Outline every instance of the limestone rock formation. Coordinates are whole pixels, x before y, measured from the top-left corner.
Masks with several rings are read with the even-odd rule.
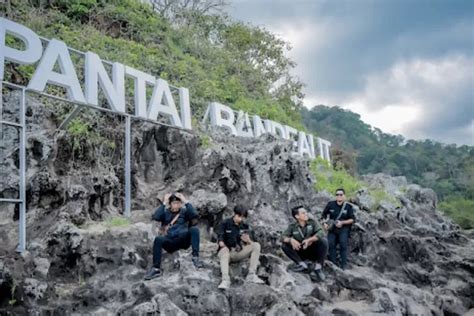
[[[280,234],[291,219],[288,209],[297,204],[307,205],[314,217],[319,218],[321,210],[332,196],[326,192],[314,192],[314,181],[307,160],[291,154],[291,143],[267,135],[254,139],[230,137],[225,131],[189,132],[137,123],[133,127],[133,211],[130,220],[116,223],[112,220],[123,215],[123,162],[120,155],[124,143],[120,125],[108,124],[103,135],[114,135],[115,149],[105,158],[98,157],[99,149],[83,144],[79,155],[68,133],[56,130],[58,120],[54,111],[29,96],[27,193],[28,197],[27,228],[28,250],[21,255],[16,253],[18,210],[14,205],[1,204],[0,236],[0,314],[15,315],[67,314],[183,315],[462,315],[474,308],[474,236],[466,234],[436,210],[436,196],[432,190],[409,184],[401,177],[394,178],[384,175],[366,175],[364,181],[384,188],[392,198],[374,209],[365,189],[352,202],[358,210],[351,237],[350,268],[344,272],[327,261],[325,268],[328,277],[325,283],[312,283],[307,275],[287,271],[288,260],[280,252]],[[178,190],[184,193],[199,210],[204,269],[194,269],[188,250],[164,256],[164,276],[145,282],[142,276],[151,264],[151,248],[156,228],[150,221],[152,213],[165,193]],[[231,266],[232,287],[226,291],[217,290],[220,274],[212,231],[237,203],[247,204],[252,211],[249,219],[263,252],[258,273],[266,285],[244,284],[248,263]],[[4,132],[1,196],[14,197],[17,183],[17,151],[10,149],[15,143],[14,132]],[[11,94],[3,99],[13,104],[17,96]],[[13,109],[5,115],[15,116]],[[173,263],[179,259],[179,268]]]

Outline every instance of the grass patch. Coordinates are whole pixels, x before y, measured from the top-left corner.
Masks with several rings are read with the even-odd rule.
[[[201,142],[200,144],[202,148],[206,149],[211,147],[212,146],[212,142],[211,138],[207,135],[201,135],[200,138]]]
[[[105,224],[108,228],[119,227],[125,227],[131,224],[130,220],[126,218],[120,217],[116,217],[106,220]]]

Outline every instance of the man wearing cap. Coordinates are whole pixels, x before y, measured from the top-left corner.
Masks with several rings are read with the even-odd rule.
[[[228,289],[231,283],[229,273],[229,263],[240,261],[250,257],[249,271],[245,281],[260,284],[265,283],[256,274],[257,266],[258,268],[261,247],[259,243],[251,240],[250,235],[250,226],[244,222],[248,215],[248,211],[246,207],[242,205],[236,205],[234,208],[234,215],[222,222],[219,226],[217,231],[218,239],[218,256],[220,261],[222,277],[222,281],[218,288],[221,289]]]
[[[338,266],[336,248],[339,244],[340,257],[341,261],[339,267],[345,271],[347,264],[347,250],[351,227],[355,220],[355,217],[352,205],[345,202],[345,192],[343,188],[336,189],[336,200],[328,203],[322,213],[322,220],[326,221],[324,227],[328,233],[329,255],[329,260]]]
[[[282,242],[282,249],[289,258],[297,264],[292,270],[296,272],[309,272],[312,281],[325,280],[325,276],[322,269],[328,246],[324,236],[324,232],[320,224],[314,220],[309,218],[306,209],[302,206],[296,206],[291,209],[292,216],[296,221],[288,226],[287,230],[283,233]],[[310,269],[307,260],[310,262],[315,262],[313,269]]]
[[[181,249],[188,249],[191,245],[192,249],[192,261],[195,267],[200,268],[204,265],[199,259],[199,251],[200,237],[199,230],[196,226],[198,222],[198,214],[193,206],[186,199],[183,194],[179,193],[165,194],[163,203],[153,214],[152,219],[161,223],[161,230],[162,234],[154,238],[153,253],[153,267],[145,274],[145,280],[150,280],[162,275],[161,266],[162,249],[165,249],[169,254]]]

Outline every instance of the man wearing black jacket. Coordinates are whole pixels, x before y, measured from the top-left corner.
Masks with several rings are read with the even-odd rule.
[[[329,260],[338,266],[336,248],[339,244],[340,258],[341,259],[340,266],[342,270],[346,269],[347,261],[347,254],[348,242],[351,226],[355,220],[354,212],[351,204],[345,202],[345,190],[341,188],[336,190],[336,201],[330,201],[326,206],[322,214],[322,220],[325,221],[324,227],[328,232]]]
[[[222,281],[218,288],[221,289],[226,289],[230,287],[229,264],[231,262],[237,262],[250,257],[250,262],[249,271],[245,281],[260,284],[265,283],[255,274],[258,266],[261,247],[259,243],[251,240],[250,235],[250,228],[244,221],[247,217],[248,209],[241,205],[237,205],[234,209],[234,216],[225,220],[220,224],[217,232],[218,236],[218,243],[219,249],[218,254],[220,261],[222,277]]]
[[[162,205],[153,214],[152,219],[161,223],[161,235],[155,238],[153,248],[153,267],[149,270],[145,276],[145,280],[149,280],[158,277],[162,274],[161,265],[162,249],[165,249],[168,253],[172,253],[180,249],[188,249],[191,245],[192,249],[192,261],[195,267],[201,268],[203,265],[199,259],[199,249],[200,239],[199,230],[196,226],[198,222],[198,214],[193,206],[186,199],[182,193],[175,193],[173,194],[166,194]]]

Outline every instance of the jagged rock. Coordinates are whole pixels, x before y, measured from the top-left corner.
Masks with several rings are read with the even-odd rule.
[[[367,184],[369,188],[382,188],[391,195],[396,195],[402,191],[405,190],[408,185],[406,178],[402,176],[394,177],[381,173],[373,174],[364,175],[360,178]]]
[[[268,310],[265,313],[265,315],[278,316],[304,316],[305,314],[296,307],[296,305],[290,302],[281,302],[283,303],[278,303],[274,305]]]
[[[207,191],[202,189],[197,189],[199,190],[194,191],[189,198],[193,203],[197,210],[202,214],[209,213],[216,214],[221,212],[227,205],[227,198],[225,194],[220,192],[216,193],[211,191]]]
[[[375,203],[375,202],[374,198],[370,195],[367,189],[362,189],[358,191],[356,196],[353,200],[360,209],[367,211],[371,211]]]
[[[382,313],[388,315],[401,316],[406,314],[406,310],[405,306],[404,301],[401,297],[390,289],[386,288],[379,288],[371,291],[371,295],[372,294],[374,302],[372,305],[372,313]]]
[[[32,298],[32,299],[37,300],[43,298],[44,295],[49,285],[45,282],[41,282],[35,279],[30,278],[26,278],[23,285],[24,291],[24,293]]]
[[[412,184],[408,186],[407,190],[406,195],[408,199],[419,204],[424,204],[429,206],[433,210],[436,208],[437,204],[437,197],[435,192],[431,189],[426,188],[422,188],[418,185]]]
[[[185,315],[189,315],[183,311],[172,302],[167,295],[163,294],[157,294],[153,299],[153,301],[157,304],[159,308],[159,312],[164,315],[187,316]]]
[[[312,296],[316,298],[320,301],[332,301],[332,299],[329,293],[323,288],[319,286],[316,286],[311,293],[311,297]]]
[[[153,302],[144,302],[134,307],[132,311],[131,310],[131,315],[144,315],[153,314],[159,312],[159,310],[157,304]]]
[[[49,260],[45,258],[34,258],[35,272],[38,276],[43,278],[47,278],[50,266],[51,265]]]
[[[436,210],[436,196],[432,190],[407,184],[406,179],[379,174],[363,177],[369,186],[352,201],[356,209],[357,222],[351,233],[349,269],[344,272],[327,262],[325,266],[327,281],[314,285],[307,274],[288,272],[289,262],[281,252],[281,233],[292,219],[289,211],[294,205],[303,204],[317,220],[326,203],[333,198],[333,192],[315,192],[313,178],[308,160],[291,154],[291,142],[264,135],[258,138],[236,138],[221,130],[209,132],[206,136],[164,127],[154,128],[147,124],[134,123],[132,139],[132,217],[125,225],[113,226],[108,220],[123,214],[123,162],[119,155],[98,163],[92,148],[73,161],[74,148],[67,132],[55,132],[54,113],[30,97],[31,108],[28,137],[29,150],[27,234],[28,252],[19,257],[15,252],[17,241],[17,218],[12,207],[0,204],[1,213],[13,215],[0,223],[0,263],[4,265],[0,286],[0,313],[11,313],[16,308],[60,314],[133,314],[156,313],[175,315],[356,315],[386,314],[391,315],[460,315],[473,308],[474,260],[473,234],[463,232]],[[143,276],[150,265],[155,230],[149,219],[165,192],[182,191],[198,209],[201,216],[201,257],[205,265],[203,269],[194,269],[189,250],[163,255],[164,276],[144,283]],[[246,284],[243,280],[248,270],[248,261],[231,265],[232,287],[225,292],[217,289],[221,277],[215,244],[210,242],[212,230],[239,202],[251,208],[249,220],[262,247],[258,275],[265,281],[265,285]],[[18,171],[11,152],[1,157],[0,194],[13,197]],[[371,186],[387,192],[390,201],[380,201],[377,212],[370,194]],[[120,154],[123,137],[114,124],[103,124],[108,134],[113,136]],[[10,306],[13,279],[17,285],[14,296],[17,300],[16,306]],[[5,135],[3,147],[14,142],[14,135]],[[205,136],[212,140],[205,147],[202,140]],[[4,95],[6,102],[16,96]],[[174,265],[175,259],[180,262],[179,268]]]

